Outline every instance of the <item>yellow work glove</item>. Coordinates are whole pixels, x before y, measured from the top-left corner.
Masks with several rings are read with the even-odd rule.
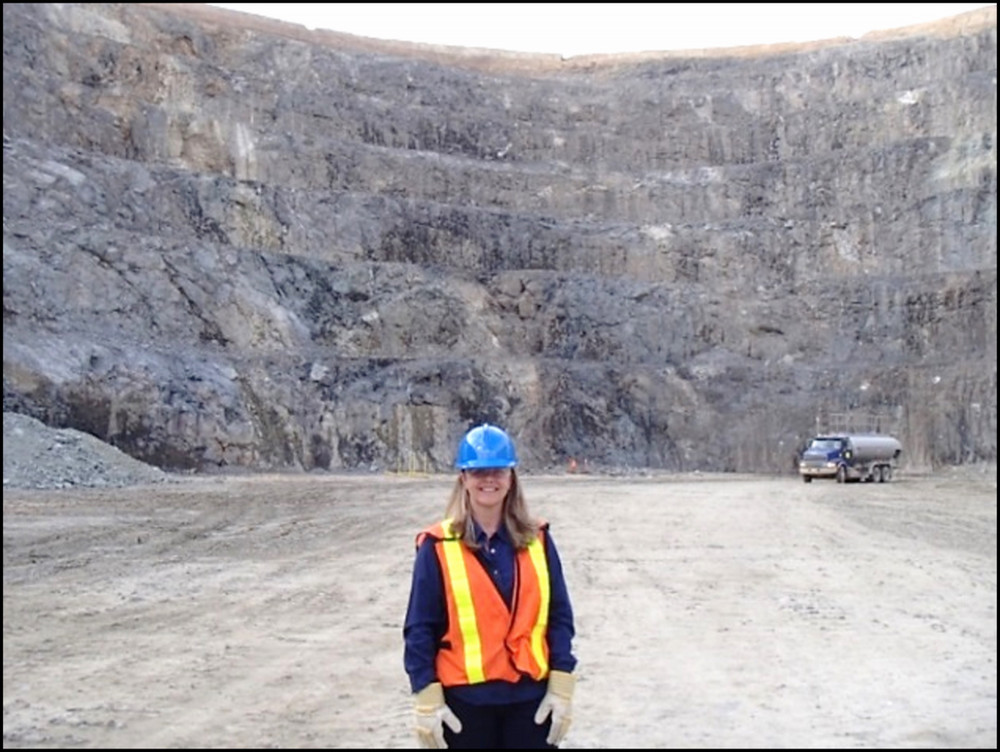
[[[460,721],[445,703],[442,685],[438,682],[432,682],[415,695],[415,711],[416,731],[420,747],[430,749],[443,749],[447,748],[444,738],[443,724],[447,723],[452,732],[461,733],[462,725]]]
[[[575,678],[573,674],[561,671],[554,670],[549,673],[548,688],[546,695],[542,698],[534,718],[535,724],[542,724],[551,713],[552,723],[546,742],[551,745],[557,745],[564,737],[569,728],[572,719],[571,712],[571,703],[575,685]]]

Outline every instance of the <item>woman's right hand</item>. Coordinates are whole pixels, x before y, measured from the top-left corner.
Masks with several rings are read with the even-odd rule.
[[[433,682],[416,694],[415,699],[415,711],[416,731],[420,747],[430,749],[446,749],[447,745],[444,739],[444,731],[443,726],[445,722],[454,733],[461,733],[462,725],[458,718],[445,703],[442,685],[438,682]]]

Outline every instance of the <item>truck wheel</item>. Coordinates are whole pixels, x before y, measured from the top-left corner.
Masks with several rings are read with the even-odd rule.
[[[840,466],[837,471],[836,479],[837,483],[845,483],[847,479],[846,469],[844,466]]]
[[[892,468],[889,466],[884,466],[882,469],[882,473],[881,478],[882,482],[890,482],[892,475]]]
[[[802,478],[805,483],[809,483],[812,481],[812,477],[807,475],[803,475]]]

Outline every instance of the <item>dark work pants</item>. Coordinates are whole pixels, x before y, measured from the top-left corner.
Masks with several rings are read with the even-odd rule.
[[[535,724],[534,719],[540,700],[502,705],[472,705],[449,697],[448,705],[462,723],[462,732],[456,735],[445,723],[444,728],[445,741],[450,749],[556,749],[556,746],[547,744],[546,740],[551,724],[551,715],[541,724]]]

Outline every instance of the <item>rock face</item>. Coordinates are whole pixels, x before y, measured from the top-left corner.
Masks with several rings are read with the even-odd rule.
[[[897,434],[909,463],[928,467],[996,459],[996,6],[934,24],[820,44],[571,59],[377,42],[195,5],[4,3],[4,409],[95,435],[135,458],[165,469],[447,469],[462,431],[486,419],[512,432],[527,470],[586,460],[592,467],[787,473],[798,446],[837,417]]]

